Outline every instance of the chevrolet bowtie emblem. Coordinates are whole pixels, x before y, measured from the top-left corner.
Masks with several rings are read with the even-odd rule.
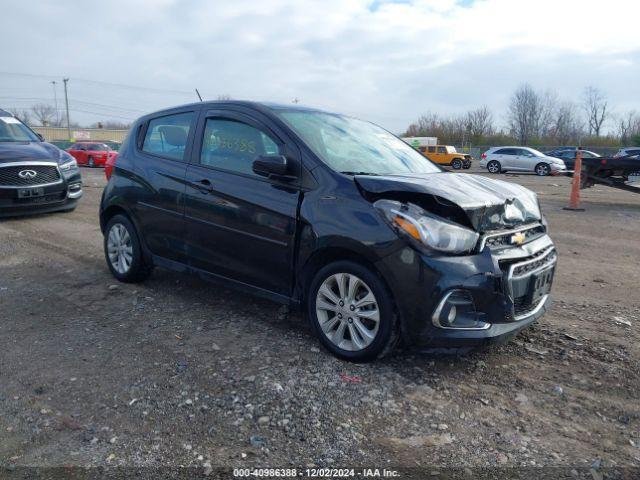
[[[526,239],[525,233],[519,232],[511,236],[511,244],[520,245],[524,243]]]

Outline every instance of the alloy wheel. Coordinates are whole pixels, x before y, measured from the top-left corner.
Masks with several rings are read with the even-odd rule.
[[[116,271],[120,274],[126,274],[131,267],[133,259],[133,246],[131,237],[125,226],[119,223],[115,223],[111,228],[109,232],[107,244],[107,249],[109,260]]]
[[[490,173],[498,173],[500,169],[499,165],[497,162],[493,161],[487,165],[487,168]]]
[[[544,164],[539,164],[536,168],[536,174],[540,176],[545,176],[549,174],[550,173],[550,169],[548,165]]]
[[[316,311],[318,322],[324,335],[338,348],[349,351],[359,351],[365,349],[375,340],[380,324],[380,313],[377,300],[370,287],[362,280],[353,274],[345,273],[338,273],[328,277],[321,285],[316,296]]]

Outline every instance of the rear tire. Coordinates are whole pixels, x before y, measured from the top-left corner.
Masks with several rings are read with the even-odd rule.
[[[493,160],[487,163],[487,169],[490,173],[494,174],[500,174],[502,170],[500,162],[496,161],[497,160]]]
[[[112,217],[106,225],[104,237],[104,251],[107,264],[112,274],[117,280],[127,283],[132,283],[139,282],[145,279],[152,273],[153,265],[149,264],[144,257],[142,247],[136,230],[130,219],[121,213]]]
[[[462,168],[463,164],[461,160],[459,159],[454,159],[451,164],[452,168],[455,170],[459,170]]]
[[[394,305],[391,294],[381,278],[377,274],[361,264],[350,261],[336,261],[324,267],[315,274],[307,293],[307,313],[317,336],[325,348],[338,358],[355,362],[365,362],[380,358],[389,353],[397,343],[399,335]]]
[[[551,171],[551,170],[550,166],[546,163],[542,162],[538,164],[535,167],[534,172],[535,170],[536,175],[541,176],[546,176],[550,175]]]

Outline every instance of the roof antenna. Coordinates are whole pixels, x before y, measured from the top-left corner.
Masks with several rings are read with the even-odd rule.
[[[201,96],[197,88],[196,87],[195,91],[198,97],[201,102],[203,101]]]

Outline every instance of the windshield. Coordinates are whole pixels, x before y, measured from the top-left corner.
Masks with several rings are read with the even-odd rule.
[[[87,149],[91,151],[108,151],[111,149],[105,144],[87,144]]]
[[[286,110],[275,112],[300,136],[320,159],[334,170],[349,174],[373,174],[384,175],[440,172],[441,170],[413,148],[404,142],[383,129],[371,123],[353,118],[320,112]]]
[[[531,148],[526,149],[526,150],[534,155],[534,156],[539,157],[543,157],[546,155],[538,150]]]
[[[23,142],[40,141],[40,139],[26,126],[14,117],[6,116],[0,116],[0,142]]]

